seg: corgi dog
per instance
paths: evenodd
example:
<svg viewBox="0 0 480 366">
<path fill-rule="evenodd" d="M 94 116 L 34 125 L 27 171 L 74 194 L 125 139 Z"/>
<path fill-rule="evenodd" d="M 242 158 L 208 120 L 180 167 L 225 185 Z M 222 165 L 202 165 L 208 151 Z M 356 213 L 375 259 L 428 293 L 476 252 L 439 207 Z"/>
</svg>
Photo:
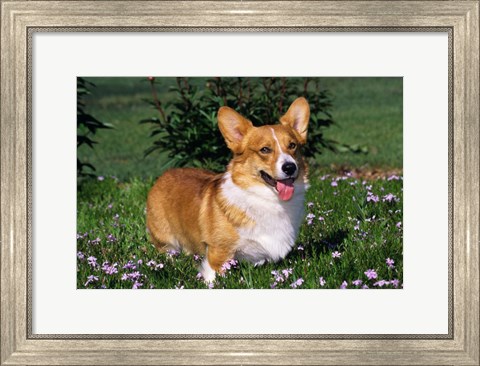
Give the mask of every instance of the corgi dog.
<svg viewBox="0 0 480 366">
<path fill-rule="evenodd" d="M 306 142 L 310 111 L 306 98 L 300 97 L 293 102 L 286 113 L 280 119 L 280 124 L 254 127 L 252 123 L 234 110 L 225 106 L 220 108 L 217 116 L 219 128 L 229 149 L 234 153 L 225 173 L 218 174 L 200 169 L 182 168 L 168 170 L 159 178 L 149 192 L 147 202 L 147 230 L 154 245 L 162 252 L 169 250 L 183 250 L 188 253 L 205 255 L 199 271 L 206 282 L 213 282 L 217 273 L 221 273 L 223 264 L 233 258 L 246 260 L 259 265 L 267 261 L 277 261 L 284 258 L 293 248 L 304 213 L 304 196 L 308 185 L 307 168 L 300 149 Z"/>
</svg>

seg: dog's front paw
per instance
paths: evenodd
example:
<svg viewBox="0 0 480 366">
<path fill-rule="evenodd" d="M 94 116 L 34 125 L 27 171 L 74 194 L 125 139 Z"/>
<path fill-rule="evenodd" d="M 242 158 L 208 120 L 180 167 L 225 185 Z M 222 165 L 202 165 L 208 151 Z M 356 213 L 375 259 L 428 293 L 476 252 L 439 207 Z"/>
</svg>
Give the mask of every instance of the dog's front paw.
<svg viewBox="0 0 480 366">
<path fill-rule="evenodd" d="M 215 279 L 216 275 L 216 273 L 211 267 L 209 264 L 207 259 L 205 258 L 202 263 L 201 265 L 200 272 L 204 280 L 207 284 L 213 283 Z"/>
<path fill-rule="evenodd" d="M 262 266 L 265 262 L 265 260 L 261 260 L 259 261 L 258 261 L 254 263 L 254 267 Z"/>
</svg>

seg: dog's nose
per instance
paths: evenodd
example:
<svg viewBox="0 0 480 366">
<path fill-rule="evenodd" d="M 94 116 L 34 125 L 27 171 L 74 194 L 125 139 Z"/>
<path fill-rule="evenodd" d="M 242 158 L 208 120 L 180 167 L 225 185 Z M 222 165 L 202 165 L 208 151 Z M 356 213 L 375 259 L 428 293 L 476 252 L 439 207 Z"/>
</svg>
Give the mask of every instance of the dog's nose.
<svg viewBox="0 0 480 366">
<path fill-rule="evenodd" d="M 287 162 L 282 165 L 282 171 L 286 174 L 290 176 L 292 176 L 295 172 L 297 168 L 296 164 L 291 162 Z"/>
</svg>

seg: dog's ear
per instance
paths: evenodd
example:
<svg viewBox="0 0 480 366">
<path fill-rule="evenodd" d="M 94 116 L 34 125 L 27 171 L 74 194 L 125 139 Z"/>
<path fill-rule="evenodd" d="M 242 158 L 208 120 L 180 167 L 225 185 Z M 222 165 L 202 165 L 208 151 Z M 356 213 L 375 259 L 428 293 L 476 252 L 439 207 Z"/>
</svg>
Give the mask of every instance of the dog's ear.
<svg viewBox="0 0 480 366">
<path fill-rule="evenodd" d="M 228 147 L 235 153 L 241 153 L 241 143 L 248 130 L 253 127 L 252 123 L 241 115 L 231 108 L 224 106 L 219 109 L 217 118 L 218 122 L 219 128 L 225 140 Z"/>
<path fill-rule="evenodd" d="M 309 104 L 305 98 L 299 97 L 292 103 L 286 113 L 280 119 L 281 125 L 287 125 L 291 127 L 296 131 L 297 131 L 301 138 L 301 143 L 304 144 L 307 138 L 307 132 L 310 115 L 310 109 Z"/>
</svg>

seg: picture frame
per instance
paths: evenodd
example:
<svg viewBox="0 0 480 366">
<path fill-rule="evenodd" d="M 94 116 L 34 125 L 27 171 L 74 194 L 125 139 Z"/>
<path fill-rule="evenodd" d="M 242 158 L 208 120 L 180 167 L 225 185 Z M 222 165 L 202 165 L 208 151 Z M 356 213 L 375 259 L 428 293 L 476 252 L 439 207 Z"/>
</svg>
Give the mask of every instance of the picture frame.
<svg viewBox="0 0 480 366">
<path fill-rule="evenodd" d="M 479 154 L 480 150 L 479 89 L 479 1 L 248 1 L 113 1 L 105 2 L 83 1 L 1 1 L 1 128 L 0 132 L 1 210 L 1 321 L 0 365 L 76 364 L 80 365 L 215 364 L 425 364 L 478 365 L 480 361 L 479 320 Z M 210 335 L 166 337 L 124 335 L 112 336 L 73 335 L 37 336 L 32 333 L 31 293 L 32 229 L 32 136 L 30 96 L 32 89 L 28 63 L 31 52 L 31 35 L 38 30 L 50 32 L 115 32 L 134 31 L 143 32 L 167 30 L 171 32 L 237 32 L 302 31 L 423 32 L 447 31 L 450 38 L 450 112 L 453 155 L 449 170 L 451 192 L 449 197 L 451 232 L 450 304 L 452 309 L 448 336 L 420 335 L 411 337 L 354 335 L 304 335 L 300 336 Z"/>
</svg>

